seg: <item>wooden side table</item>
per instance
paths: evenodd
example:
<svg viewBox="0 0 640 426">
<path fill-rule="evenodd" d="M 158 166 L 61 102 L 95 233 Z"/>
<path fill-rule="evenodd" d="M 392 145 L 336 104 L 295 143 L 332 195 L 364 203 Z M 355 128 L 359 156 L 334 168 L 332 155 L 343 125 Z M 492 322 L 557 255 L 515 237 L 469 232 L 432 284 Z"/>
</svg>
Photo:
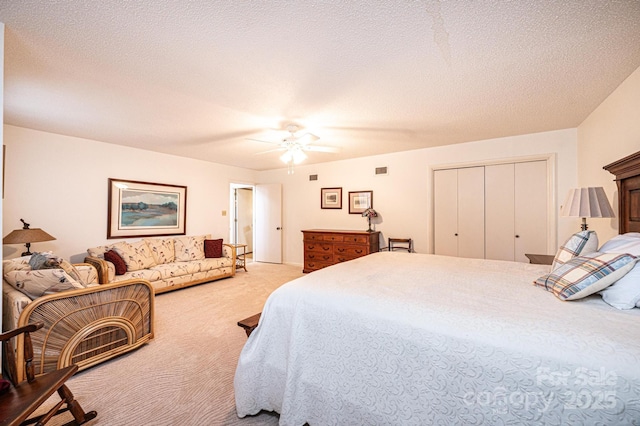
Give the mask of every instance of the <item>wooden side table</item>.
<svg viewBox="0 0 640 426">
<path fill-rule="evenodd" d="M 247 272 L 248 272 L 246 268 L 246 252 L 247 244 L 232 244 L 233 247 L 235 247 L 236 253 L 236 270 L 240 269 L 238 268 L 242 268 Z M 239 249 L 242 249 L 242 253 L 239 253 Z"/>
<path fill-rule="evenodd" d="M 552 265 L 555 256 L 553 255 L 539 254 L 525 254 L 525 256 L 529 259 L 531 264 L 535 264 Z"/>
<path fill-rule="evenodd" d="M 241 327 L 245 330 L 247 337 L 251 336 L 250 335 L 255 329 L 258 325 L 261 316 L 261 312 L 250 317 L 244 319 L 238 322 L 237 325 Z"/>
</svg>

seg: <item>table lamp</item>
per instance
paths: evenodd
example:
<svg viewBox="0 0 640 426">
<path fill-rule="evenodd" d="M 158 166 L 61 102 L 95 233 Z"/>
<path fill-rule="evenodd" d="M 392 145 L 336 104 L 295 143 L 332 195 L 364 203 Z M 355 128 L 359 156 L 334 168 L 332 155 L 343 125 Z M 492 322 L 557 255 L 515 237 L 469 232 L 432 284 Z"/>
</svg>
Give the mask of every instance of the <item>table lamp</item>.
<svg viewBox="0 0 640 426">
<path fill-rule="evenodd" d="M 367 232 L 373 232 L 373 230 L 371 227 L 371 218 L 373 217 L 377 217 L 378 215 L 376 211 L 372 208 L 370 207 L 363 211 L 362 216 L 368 218 L 368 228 Z"/>
<path fill-rule="evenodd" d="M 55 240 L 56 238 L 39 228 L 29 228 L 30 224 L 25 222 L 23 219 L 19 219 L 23 224 L 23 228 L 13 231 L 3 238 L 3 244 L 26 244 L 27 251 L 22 253 L 21 256 L 28 256 L 33 254 L 30 251 L 30 244 L 34 242 L 41 242 Z"/>
<path fill-rule="evenodd" d="M 609 202 L 603 187 L 585 187 L 583 188 L 573 188 L 568 192 L 561 210 L 561 215 L 571 217 L 582 217 L 582 231 L 589 229 L 585 218 L 601 217 L 599 218 L 609 218 L 616 217 Z"/>
</svg>

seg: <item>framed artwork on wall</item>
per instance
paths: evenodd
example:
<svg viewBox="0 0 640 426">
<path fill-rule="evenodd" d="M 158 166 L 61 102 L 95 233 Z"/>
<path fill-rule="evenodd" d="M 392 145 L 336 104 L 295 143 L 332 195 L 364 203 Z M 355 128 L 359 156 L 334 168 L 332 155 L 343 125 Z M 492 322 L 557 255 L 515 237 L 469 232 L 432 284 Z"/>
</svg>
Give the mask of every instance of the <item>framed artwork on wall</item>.
<svg viewBox="0 0 640 426">
<path fill-rule="evenodd" d="M 109 178 L 108 191 L 108 213 L 107 238 L 121 238 L 172 235 L 186 235 L 186 205 L 187 187 L 183 186 L 116 179 Z"/>
<path fill-rule="evenodd" d="M 373 191 L 350 191 L 349 194 L 349 214 L 361 214 L 368 208 L 373 208 Z"/>
<path fill-rule="evenodd" d="M 342 187 L 337 187 L 335 188 L 321 188 L 321 209 L 342 209 Z"/>
</svg>

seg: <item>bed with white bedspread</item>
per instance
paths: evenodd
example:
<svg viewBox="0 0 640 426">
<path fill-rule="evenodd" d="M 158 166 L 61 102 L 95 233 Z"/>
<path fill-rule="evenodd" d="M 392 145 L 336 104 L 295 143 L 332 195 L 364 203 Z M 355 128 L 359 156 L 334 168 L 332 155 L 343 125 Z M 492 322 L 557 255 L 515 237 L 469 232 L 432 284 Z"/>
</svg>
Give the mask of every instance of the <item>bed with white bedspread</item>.
<svg viewBox="0 0 640 426">
<path fill-rule="evenodd" d="M 512 262 L 468 259 L 429 255 L 382 252 L 320 270 L 283 285 L 268 298 L 258 328 L 251 334 L 241 354 L 235 376 L 236 408 L 240 418 L 264 410 L 279 412 L 281 425 L 334 425 L 517 424 L 640 424 L 640 309 L 620 310 L 610 307 L 597 294 L 578 301 L 562 301 L 531 283 L 551 267 Z"/>
</svg>

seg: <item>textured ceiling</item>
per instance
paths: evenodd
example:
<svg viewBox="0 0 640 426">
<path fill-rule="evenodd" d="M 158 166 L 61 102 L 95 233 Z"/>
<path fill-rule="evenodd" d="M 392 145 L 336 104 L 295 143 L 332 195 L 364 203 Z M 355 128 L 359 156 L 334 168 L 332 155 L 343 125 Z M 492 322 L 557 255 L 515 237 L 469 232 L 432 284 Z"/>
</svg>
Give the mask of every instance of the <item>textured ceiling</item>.
<svg viewBox="0 0 640 426">
<path fill-rule="evenodd" d="M 9 124 L 259 170 L 283 167 L 276 153 L 255 155 L 274 146 L 244 139 L 248 137 L 279 142 L 286 125 L 293 122 L 321 137 L 317 144 L 341 148 L 340 154 L 310 152 L 307 164 L 498 137 L 576 127 L 640 64 L 640 0 L 521 1 L 281 0 L 264 1 L 90 0 L 60 1 L 0 0 L 0 21 L 5 22 L 5 122 Z"/>
</svg>

